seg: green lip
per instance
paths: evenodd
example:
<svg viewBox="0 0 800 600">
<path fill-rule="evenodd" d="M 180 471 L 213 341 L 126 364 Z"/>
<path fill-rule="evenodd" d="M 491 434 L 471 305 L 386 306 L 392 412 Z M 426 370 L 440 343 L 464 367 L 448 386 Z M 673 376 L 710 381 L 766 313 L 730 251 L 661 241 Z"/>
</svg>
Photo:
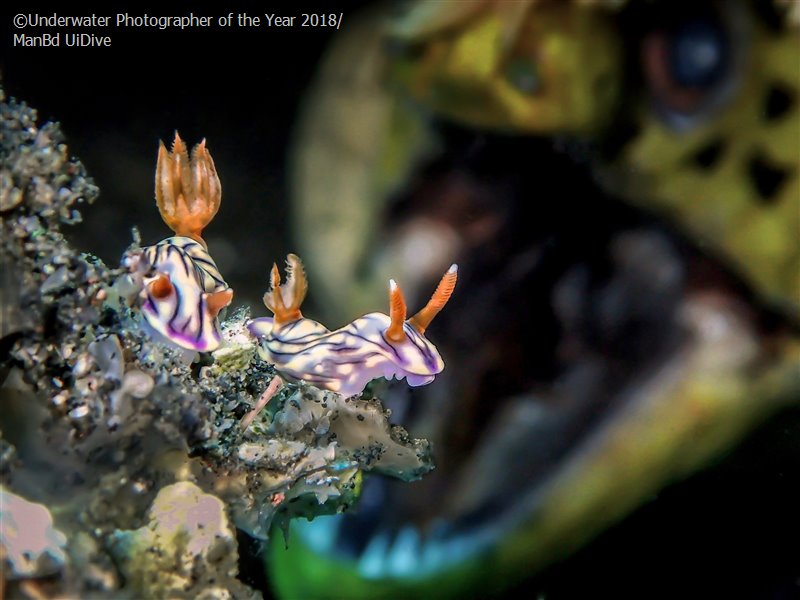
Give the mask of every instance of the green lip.
<svg viewBox="0 0 800 600">
<path fill-rule="evenodd" d="M 367 579 L 359 575 L 357 562 L 350 560 L 341 560 L 329 555 L 316 553 L 304 541 L 292 525 L 288 548 L 284 547 L 283 539 L 273 538 L 268 551 L 269 577 L 275 593 L 281 598 L 351 598 L 355 600 L 364 599 L 397 598 L 407 594 L 416 597 L 428 597 L 435 592 L 438 597 L 463 597 L 468 591 L 498 589 L 495 582 L 488 582 L 485 578 L 486 564 L 479 556 L 462 562 L 455 568 L 447 569 L 425 577 L 406 577 Z"/>
</svg>

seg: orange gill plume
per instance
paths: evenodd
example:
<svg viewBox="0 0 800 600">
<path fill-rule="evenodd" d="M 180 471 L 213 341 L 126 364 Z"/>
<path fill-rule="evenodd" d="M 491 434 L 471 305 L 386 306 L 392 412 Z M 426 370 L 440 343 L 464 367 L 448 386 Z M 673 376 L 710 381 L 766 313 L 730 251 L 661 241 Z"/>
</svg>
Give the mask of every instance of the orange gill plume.
<svg viewBox="0 0 800 600">
<path fill-rule="evenodd" d="M 305 297 L 307 290 L 307 281 L 302 263 L 298 256 L 290 253 L 287 257 L 287 265 L 286 269 L 287 277 L 285 288 L 282 288 L 280 274 L 277 264 L 273 264 L 270 279 L 270 288 L 263 298 L 264 303 L 274 314 L 274 321 L 276 325 L 292 322 L 302 318 L 300 307 Z"/>
<path fill-rule="evenodd" d="M 305 271 L 301 259 L 296 255 L 291 253 L 287 255 L 287 262 L 286 271 L 287 277 L 285 289 L 289 297 L 284 299 L 285 303 L 288 300 L 290 308 L 298 311 L 298 318 L 300 318 L 299 309 L 306 295 L 308 287 Z"/>
<path fill-rule="evenodd" d="M 281 321 L 279 315 L 283 315 L 286 310 L 283 300 L 280 288 L 280 275 L 277 263 L 274 263 L 270 273 L 270 286 L 263 296 L 263 301 L 265 305 L 275 316 L 275 322 Z"/>
<path fill-rule="evenodd" d="M 168 151 L 161 141 L 159 147 L 155 184 L 156 202 L 163 220 L 177 235 L 191 238 L 205 246 L 201 233 L 218 211 L 221 199 L 221 185 L 212 158 L 205 145 L 205 140 L 195 146 L 189 158 L 186 146 L 176 131 L 171 151 Z"/>
<path fill-rule="evenodd" d="M 409 319 L 409 323 L 421 334 L 424 334 L 426 330 L 434 318 L 447 303 L 456 285 L 458 269 L 457 265 L 453 264 L 441 279 L 436 289 L 425 307 Z"/>
</svg>

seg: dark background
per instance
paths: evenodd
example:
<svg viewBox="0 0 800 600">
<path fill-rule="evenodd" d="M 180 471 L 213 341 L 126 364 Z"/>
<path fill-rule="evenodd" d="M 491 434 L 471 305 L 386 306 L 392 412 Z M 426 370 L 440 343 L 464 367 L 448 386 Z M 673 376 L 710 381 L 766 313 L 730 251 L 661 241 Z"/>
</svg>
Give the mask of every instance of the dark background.
<svg viewBox="0 0 800 600">
<path fill-rule="evenodd" d="M 274 260 L 292 250 L 288 236 L 286 166 L 291 130 L 305 89 L 334 30 L 326 28 L 221 28 L 216 25 L 198 29 L 110 28 L 78 31 L 112 36 L 112 47 L 64 47 L 56 48 L 13 47 L 13 33 L 41 33 L 34 29 L 14 30 L 11 25 L 14 13 L 52 14 L 53 10 L 20 3 L 18 10 L 8 6 L 2 25 L 0 71 L 6 95 L 26 102 L 38 110 L 40 119 L 60 121 L 72 154 L 80 158 L 102 192 L 98 204 L 83 212 L 84 223 L 66 232 L 81 249 L 95 253 L 108 263 L 116 262 L 131 240 L 131 226 L 139 227 L 144 245 L 157 242 L 171 233 L 159 217 L 154 200 L 154 176 L 159 138 L 169 145 L 176 130 L 190 147 L 205 137 L 221 179 L 223 194 L 221 209 L 205 236 L 227 281 L 237 291 L 237 301 L 259 306 L 268 269 Z M 226 15 L 230 12 L 297 14 L 305 12 L 345 12 L 343 26 L 354 9 L 365 2 L 307 3 L 266 6 L 221 4 L 203 9 L 202 5 L 104 7 L 62 10 L 58 13 L 111 15 L 128 12 L 132 15 Z"/>
<path fill-rule="evenodd" d="M 170 141 L 176 128 L 190 145 L 206 137 L 223 185 L 221 213 L 207 230 L 207 239 L 228 282 L 237 292 L 237 303 L 250 303 L 257 311 L 271 261 L 293 250 L 287 219 L 286 161 L 292 125 L 315 67 L 333 31 L 322 28 L 221 29 L 215 25 L 203 30 L 112 29 L 93 33 L 112 36 L 112 48 L 12 48 L 11 18 L 18 12 L 49 12 L 26 4 L 6 8 L 0 41 L 0 66 L 5 93 L 38 108 L 40 119 L 60 121 L 72 154 L 79 157 L 102 191 L 97 205 L 83 209 L 84 223 L 67 232 L 80 249 L 98 254 L 107 263 L 115 263 L 131 240 L 130 227 L 139 227 L 145 244 L 167 237 L 169 230 L 160 220 L 152 196 L 158 139 Z M 668 489 L 578 553 L 508 595 L 539 594 L 544 598 L 605 597 L 800 598 L 800 410 L 791 410 L 772 419 L 710 469 Z M 234 12 L 262 13 L 261 7 L 220 4 L 215 7 L 97 8 L 98 14 L 130 13 L 219 15 Z M 305 2 L 265 10 L 278 13 L 345 12 L 344 21 L 364 2 Z M 88 12 L 70 7 L 70 14 Z"/>
</svg>

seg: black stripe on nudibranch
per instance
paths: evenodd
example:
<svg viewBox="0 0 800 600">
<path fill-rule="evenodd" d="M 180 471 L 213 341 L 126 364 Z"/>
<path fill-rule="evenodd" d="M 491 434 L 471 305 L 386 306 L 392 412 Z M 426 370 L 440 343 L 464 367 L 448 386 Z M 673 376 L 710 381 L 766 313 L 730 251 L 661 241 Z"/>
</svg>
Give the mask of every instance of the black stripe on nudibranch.
<svg viewBox="0 0 800 600">
<path fill-rule="evenodd" d="M 350 352 L 358 352 L 362 350 L 358 347 L 354 346 L 343 346 L 345 347 L 341 347 L 333 348 L 332 350 L 337 353 Z M 371 353 L 374 354 L 376 353 Z"/>
<path fill-rule="evenodd" d="M 273 334 L 264 339 L 267 348 L 272 354 L 282 356 L 296 356 L 306 353 L 316 353 L 320 347 L 328 346 L 337 347 L 342 347 L 345 341 L 334 341 L 329 339 L 340 334 L 346 339 L 351 336 L 362 342 L 365 347 L 374 347 L 385 352 L 389 349 L 398 362 L 404 362 L 396 349 L 381 335 L 384 345 L 365 336 L 352 323 L 340 329 L 321 335 L 311 343 L 299 343 L 300 337 L 293 340 L 285 340 Z M 296 349 L 275 348 L 275 342 L 288 346 L 303 346 Z"/>
<path fill-rule="evenodd" d="M 173 312 L 167 323 L 170 328 L 174 330 L 174 322 L 177 318 L 180 313 L 180 310 L 182 302 L 182 296 L 180 291 L 179 286 L 172 286 L 175 293 L 176 302 L 175 303 L 175 307 Z"/>
<path fill-rule="evenodd" d="M 414 333 L 408 332 L 406 337 L 408 341 L 412 343 L 420 352 L 423 356 L 427 357 L 432 355 L 427 345 L 425 345 L 418 343 L 417 338 L 418 334 Z"/>
<path fill-rule="evenodd" d="M 192 256 L 192 260 L 196 263 L 202 264 L 204 269 L 211 272 L 212 271 L 218 272 L 218 269 L 216 265 L 213 260 L 204 256 Z"/>
<path fill-rule="evenodd" d="M 295 355 L 307 352 L 313 352 L 322 346 L 326 346 L 339 347 L 343 345 L 343 341 L 334 341 L 329 338 L 342 334 L 345 338 L 349 335 L 361 340 L 366 344 L 382 348 L 382 346 L 358 333 L 347 331 L 343 328 L 322 336 L 317 340 L 311 343 L 303 345 L 303 348 L 296 351 L 277 352 L 283 354 L 291 354 Z M 286 345 L 296 345 L 289 341 Z M 274 352 L 271 347 L 269 351 Z M 396 352 L 393 348 L 392 350 L 396 355 Z"/>
<path fill-rule="evenodd" d="M 297 328 L 297 326 L 303 321 L 299 320 L 296 320 L 289 323 L 281 325 L 280 329 L 280 333 L 276 335 L 286 335 L 291 334 L 292 331 Z M 273 328 L 274 331 L 274 325 Z"/>
<path fill-rule="evenodd" d="M 267 347 L 270 353 L 277 355 L 288 356 L 298 356 L 307 353 L 313 353 L 318 348 L 322 346 L 339 346 L 339 342 L 323 341 L 311 345 L 307 345 L 298 350 L 287 350 L 285 351 L 274 349 L 272 345 L 267 342 Z"/>
<path fill-rule="evenodd" d="M 397 363 L 403 363 L 405 362 L 397 350 L 391 342 L 386 338 L 385 331 L 381 331 L 380 334 L 381 338 L 384 342 L 386 347 L 388 347 L 397 359 Z"/>
<path fill-rule="evenodd" d="M 204 322 L 203 313 L 205 300 L 201 295 L 197 305 L 197 311 L 199 323 L 198 332 L 195 338 L 196 341 L 198 341 L 202 338 L 204 326 Z"/>
<path fill-rule="evenodd" d="M 415 332 L 413 336 L 409 335 L 407 337 L 418 350 L 423 358 L 425 365 L 429 371 L 433 371 L 437 365 L 436 357 L 428 344 L 424 344 L 418 343 L 417 339 L 425 339 Z"/>
<path fill-rule="evenodd" d="M 280 331 L 279 335 L 273 333 L 268 336 L 268 342 L 275 342 L 288 345 L 305 345 L 311 342 L 311 341 L 327 337 L 334 332 L 322 333 L 312 332 L 296 338 L 286 338 L 282 336 Z"/>
<path fill-rule="evenodd" d="M 313 365 L 321 364 L 323 367 L 332 365 L 337 367 L 349 365 L 360 366 L 368 359 L 375 356 L 385 358 L 382 354 L 375 352 L 369 352 L 353 356 L 338 357 L 334 355 L 329 356 Z"/>
<path fill-rule="evenodd" d="M 316 329 L 297 337 L 291 335 L 294 330 L 301 324 L 307 324 L 310 320 L 304 319 L 300 319 L 283 325 L 276 331 L 274 327 L 271 333 L 271 338 L 283 343 L 293 344 L 298 343 L 304 343 L 307 339 L 321 338 L 337 332 L 332 332 L 319 323 L 313 322 Z"/>
<path fill-rule="evenodd" d="M 182 326 L 181 324 L 180 331 L 181 333 L 185 334 L 186 330 L 190 324 L 191 322 L 191 318 L 187 318 L 184 322 Z"/>
<path fill-rule="evenodd" d="M 191 277 L 193 271 L 198 284 L 206 291 L 213 291 L 206 289 L 206 277 L 212 281 L 214 290 L 219 288 L 228 289 L 227 285 L 213 260 L 202 246 L 193 241 L 180 241 L 175 238 L 170 238 L 145 249 L 145 252 L 151 264 L 156 267 L 160 264 L 174 264 L 173 252 L 177 255 L 177 260 L 179 260 L 187 277 Z"/>
<path fill-rule="evenodd" d="M 185 254 L 176 246 L 172 244 L 167 244 L 167 248 L 166 252 L 167 256 L 167 259 L 169 259 L 171 253 L 176 253 L 184 269 L 186 276 L 190 276 L 190 269 L 192 266 L 189 262 L 189 260 Z"/>
</svg>

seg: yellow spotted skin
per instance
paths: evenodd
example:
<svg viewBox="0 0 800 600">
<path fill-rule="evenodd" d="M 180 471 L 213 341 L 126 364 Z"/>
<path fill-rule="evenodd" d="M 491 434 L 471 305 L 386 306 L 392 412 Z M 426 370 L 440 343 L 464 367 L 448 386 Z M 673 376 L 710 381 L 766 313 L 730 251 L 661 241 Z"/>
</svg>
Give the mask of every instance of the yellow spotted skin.
<svg viewBox="0 0 800 600">
<path fill-rule="evenodd" d="M 293 161 L 295 228 L 311 272 L 324 283 L 330 319 L 350 318 L 359 301 L 377 302 L 387 276 L 401 274 L 404 282 L 414 277 L 380 254 L 386 245 L 379 220 L 392 192 L 409 180 L 415 163 L 436 152 L 436 130 L 427 126 L 429 113 L 469 130 L 556 139 L 575 138 L 598 150 L 587 156 L 604 191 L 659 217 L 692 241 L 712 262 L 726 266 L 754 295 L 728 294 L 730 288 L 690 289 L 677 322 L 691 343 L 661 363 L 658 378 L 631 389 L 629 409 L 611 416 L 594 434 L 590 451 L 572 454 L 537 491 L 539 502 L 486 552 L 428 574 L 416 573 L 414 577 L 364 577 L 354 559 L 313 549 L 298 534 L 287 551 L 281 542 L 273 544 L 267 569 L 281 598 L 495 597 L 518 581 L 565 557 L 654 496 L 667 485 L 709 464 L 740 441 L 758 422 L 800 399 L 800 341 L 796 328 L 800 303 L 800 122 L 799 3 L 764 0 L 518 0 L 420 0 L 405 15 L 371 14 L 362 31 L 351 29 L 336 40 L 317 80 L 297 138 Z M 688 122 L 676 124 L 659 111 L 640 59 L 645 31 L 625 29 L 634 21 L 659 26 L 664 13 L 680 18 L 711 5 L 728 14 L 745 32 L 742 56 L 734 65 L 732 85 Z M 784 317 L 766 332 L 758 318 L 765 303 Z M 376 23 L 388 23 L 393 52 L 387 54 Z M 788 102 L 778 112 L 768 105 L 777 88 Z M 347 111 L 372 117 L 346 120 L 329 118 Z M 780 18 L 767 24 L 762 16 L 773 9 Z M 618 124 L 634 125 L 623 140 Z M 335 255 L 325 250 L 332 245 L 345 249 Z"/>
<path fill-rule="evenodd" d="M 747 67 L 742 72 L 741 90 L 718 113 L 689 131 L 675 131 L 648 113 L 647 104 L 640 108 L 641 133 L 625 148 L 617 166 L 640 175 L 623 192 L 632 203 L 664 213 L 700 243 L 721 252 L 723 259 L 771 303 L 778 305 L 797 316 L 800 305 L 800 182 L 797 177 L 800 164 L 800 112 L 797 107 L 800 47 L 800 37 L 796 29 L 788 27 L 779 33 L 768 31 L 755 19 Z M 776 88 L 795 100 L 786 111 L 773 119 L 768 116 L 767 104 L 769 96 Z M 783 178 L 769 194 L 758 189 L 752 172 L 757 168 L 775 169 L 776 177 Z M 715 146 L 719 155 L 713 165 L 704 167 L 697 164 L 696 155 Z"/>
<path fill-rule="evenodd" d="M 735 67 L 736 80 L 723 102 L 686 127 L 676 127 L 659 116 L 647 90 L 624 90 L 622 52 L 614 19 L 627 8 L 646 6 L 643 2 L 466 2 L 454 11 L 450 3 L 420 2 L 394 25 L 394 37 L 415 50 L 395 63 L 395 76 L 410 96 L 435 113 L 470 127 L 521 134 L 575 134 L 597 141 L 612 132 L 614 111 L 632 112 L 638 132 L 611 160 L 596 160 L 595 168 L 605 173 L 602 183 L 634 204 L 665 216 L 748 283 L 761 299 L 796 319 L 800 311 L 800 114 L 798 110 L 800 38 L 798 24 L 785 14 L 779 30 L 768 29 L 751 2 L 734 0 L 721 6 L 747 24 L 741 44 L 745 55 Z M 777 88 L 789 98 L 788 107 L 779 116 L 769 117 L 768 97 Z M 767 193 L 758 189 L 753 172 L 760 170 L 780 181 Z M 704 167 L 694 158 L 705 150 L 718 152 L 714 164 Z M 618 106 L 619 99 L 640 98 L 633 106 Z M 630 48 L 628 54 L 640 54 L 643 48 Z"/>
<path fill-rule="evenodd" d="M 475 126 L 507 131 L 591 133 L 607 125 L 620 90 L 622 48 L 615 36 L 608 11 L 576 10 L 568 3 L 548 3 L 533 7 L 535 3 L 523 0 L 519 2 L 477 3 L 431 3 L 430 12 L 413 11 L 408 19 L 399 21 L 394 28 L 394 37 L 418 49 L 409 60 L 399 59 L 394 66 L 396 76 L 406 87 L 411 96 L 444 116 Z M 580 73 L 579 77 L 563 78 L 568 73 Z"/>
</svg>

